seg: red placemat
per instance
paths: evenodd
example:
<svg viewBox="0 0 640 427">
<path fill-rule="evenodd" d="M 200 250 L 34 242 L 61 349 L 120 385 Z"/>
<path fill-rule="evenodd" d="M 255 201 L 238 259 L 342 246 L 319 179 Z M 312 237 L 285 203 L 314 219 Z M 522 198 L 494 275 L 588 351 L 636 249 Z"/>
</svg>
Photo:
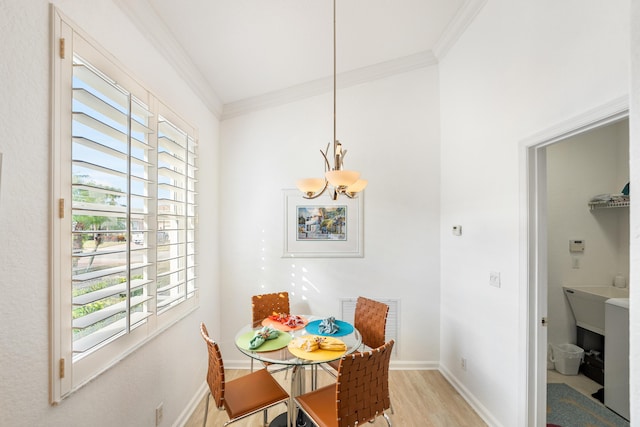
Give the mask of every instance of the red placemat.
<svg viewBox="0 0 640 427">
<path fill-rule="evenodd" d="M 301 329 L 305 327 L 308 323 L 308 319 L 302 316 L 295 316 L 300 323 L 295 326 L 289 326 L 281 321 L 272 319 L 268 317 L 262 321 L 262 326 L 269 326 L 273 328 L 278 330 L 287 332 Z"/>
</svg>

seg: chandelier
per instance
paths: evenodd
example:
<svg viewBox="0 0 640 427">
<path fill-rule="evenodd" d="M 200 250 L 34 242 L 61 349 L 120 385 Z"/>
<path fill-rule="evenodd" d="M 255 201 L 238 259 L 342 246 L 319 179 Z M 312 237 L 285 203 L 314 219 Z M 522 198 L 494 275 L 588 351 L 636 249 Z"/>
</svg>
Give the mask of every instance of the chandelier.
<svg viewBox="0 0 640 427">
<path fill-rule="evenodd" d="M 336 5 L 336 1 L 333 0 L 333 155 L 330 162 L 329 151 L 331 143 L 327 144 L 326 151 L 320 151 L 324 159 L 324 167 L 325 173 L 323 178 L 306 178 L 298 180 L 296 184 L 297 188 L 303 193 L 303 197 L 307 199 L 314 199 L 322 195 L 331 185 L 332 189 L 332 199 L 336 201 L 340 193 L 350 198 L 355 198 L 367 185 L 367 181 L 360 178 L 360 173 L 356 171 L 346 170 L 343 169 L 343 160 L 348 150 L 342 148 L 342 144 L 336 139 Z"/>
</svg>

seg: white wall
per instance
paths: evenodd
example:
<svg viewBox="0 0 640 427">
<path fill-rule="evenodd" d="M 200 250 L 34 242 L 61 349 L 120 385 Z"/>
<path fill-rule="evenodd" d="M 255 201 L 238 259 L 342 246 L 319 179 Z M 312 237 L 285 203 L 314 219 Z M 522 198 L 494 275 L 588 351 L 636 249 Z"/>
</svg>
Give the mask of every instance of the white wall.
<svg viewBox="0 0 640 427">
<path fill-rule="evenodd" d="M 576 329 L 575 320 L 562 288 L 566 285 L 585 286 L 601 286 L 612 285 L 614 276 L 620 272 L 628 281 L 629 261 L 629 208 L 589 210 L 587 203 L 594 195 L 620 192 L 629 180 L 629 148 L 628 119 L 562 141 L 547 148 L 547 176 L 548 238 L 547 242 L 548 258 L 548 343 L 576 343 Z M 585 251 L 582 255 L 569 253 L 569 240 L 585 240 Z M 573 268 L 573 258 L 579 262 L 579 268 Z"/>
<path fill-rule="evenodd" d="M 201 233 L 208 236 L 201 243 L 201 308 L 147 344 L 56 406 L 49 406 L 49 305 L 48 301 L 49 181 L 49 133 L 50 77 L 49 2 L 42 0 L 24 2 L 13 0 L 1 2 L 0 31 L 2 35 L 0 75 L 4 83 L 0 88 L 0 116 L 2 133 L 0 148 L 3 158 L 0 194 L 0 302 L 0 412 L 2 425 L 93 426 L 155 426 L 155 406 L 164 401 L 164 427 L 177 420 L 203 382 L 206 374 L 206 350 L 199 333 L 199 320 L 206 320 L 214 330 L 220 330 L 216 309 L 218 304 L 216 199 L 218 151 L 218 121 L 181 80 L 110 0 L 61 0 L 55 2 L 65 14 L 124 63 L 135 76 L 144 76 L 144 81 L 163 100 L 199 129 L 201 148 L 201 179 L 210 189 L 200 195 Z"/>
<path fill-rule="evenodd" d="M 631 232 L 630 253 L 630 276 L 632 285 L 630 289 L 631 304 L 630 323 L 630 402 L 640 402 L 640 364 L 638 355 L 640 355 L 640 310 L 634 308 L 640 301 L 640 287 L 639 283 L 640 271 L 640 218 L 639 199 L 632 199 L 630 226 Z M 630 102 L 631 106 L 630 123 L 630 162 L 631 188 L 640 186 L 640 25 L 631 25 L 631 75 Z M 640 1 L 631 1 L 630 22 L 635 23 L 640 22 Z M 630 404 L 630 417 L 636 424 L 640 419 L 640 404 Z"/>
<path fill-rule="evenodd" d="M 525 241 L 519 227 L 526 213 L 519 210 L 522 141 L 534 134 L 628 93 L 629 23 L 628 1 L 614 2 L 491 0 L 440 64 L 442 132 L 442 213 L 441 362 L 443 370 L 493 425 L 513 426 L 526 424 L 526 335 L 527 309 L 520 304 L 527 294 L 527 283 L 522 278 L 521 252 Z M 501 272 L 502 288 L 489 287 L 489 271 Z M 460 223 L 464 228 L 462 237 L 453 237 L 449 227 Z M 467 371 L 460 368 L 460 357 L 467 357 Z"/>
<path fill-rule="evenodd" d="M 398 356 L 393 362 L 397 366 L 436 367 L 439 355 L 439 239 L 438 226 L 439 204 L 439 150 L 438 75 L 436 67 L 428 67 L 340 90 L 337 95 L 337 137 L 348 151 L 344 167 L 361 171 L 370 183 L 364 193 L 364 258 L 283 259 L 283 197 L 281 189 L 294 188 L 296 179 L 323 174 L 323 162 L 320 153 L 332 139 L 332 97 L 330 93 L 223 121 L 221 135 L 222 146 L 221 207 L 222 315 L 227 329 L 222 331 L 223 351 L 240 364 L 247 361 L 234 350 L 233 337 L 238 327 L 250 321 L 250 295 L 285 290 L 291 293 L 293 311 L 324 315 L 339 315 L 339 299 L 362 295 L 374 298 L 400 298 L 401 304 Z M 309 281 L 302 282 L 301 274 Z"/>
</svg>

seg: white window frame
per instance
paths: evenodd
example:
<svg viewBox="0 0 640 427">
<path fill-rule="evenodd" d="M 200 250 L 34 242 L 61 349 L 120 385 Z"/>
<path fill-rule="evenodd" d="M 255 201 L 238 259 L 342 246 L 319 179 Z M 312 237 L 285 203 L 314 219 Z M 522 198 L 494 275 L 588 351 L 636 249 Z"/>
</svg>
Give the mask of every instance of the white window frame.
<svg viewBox="0 0 640 427">
<path fill-rule="evenodd" d="M 52 37 L 52 51 L 51 162 L 52 178 L 50 192 L 51 196 L 50 283 L 50 402 L 56 404 L 156 336 L 198 308 L 199 302 L 197 285 L 189 298 L 162 311 L 157 311 L 155 295 L 150 303 L 152 314 L 143 326 L 134 328 L 116 339 L 74 360 L 71 327 L 72 296 L 71 193 L 71 160 L 70 145 L 71 137 L 72 65 L 75 52 L 97 69 L 117 80 L 120 86 L 125 87 L 139 99 L 147 103 L 157 119 L 160 115 L 191 136 L 197 146 L 197 130 L 164 105 L 148 90 L 128 73 L 122 65 L 76 26 L 52 5 L 51 19 Z M 194 239 L 191 261 L 193 265 L 191 274 L 197 276 L 197 209 L 191 219 L 195 228 L 192 232 Z M 151 232 L 154 236 L 151 240 L 155 244 L 157 226 L 156 215 L 153 215 Z M 150 290 L 154 295 L 156 289 L 154 281 Z M 157 205 L 157 190 L 153 203 Z M 126 229 L 131 233 L 129 224 Z"/>
</svg>

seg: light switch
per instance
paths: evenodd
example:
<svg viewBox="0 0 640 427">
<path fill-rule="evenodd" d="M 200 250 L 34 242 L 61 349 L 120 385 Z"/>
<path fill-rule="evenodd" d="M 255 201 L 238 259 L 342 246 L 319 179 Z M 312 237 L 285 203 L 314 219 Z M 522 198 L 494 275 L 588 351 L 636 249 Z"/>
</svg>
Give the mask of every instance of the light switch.
<svg viewBox="0 0 640 427">
<path fill-rule="evenodd" d="M 500 272 L 492 271 L 490 273 L 490 279 L 489 284 L 494 287 L 501 288 Z"/>
<path fill-rule="evenodd" d="M 461 236 L 462 234 L 462 226 L 460 225 L 455 225 L 452 227 L 452 231 L 453 235 L 457 236 Z"/>
</svg>

